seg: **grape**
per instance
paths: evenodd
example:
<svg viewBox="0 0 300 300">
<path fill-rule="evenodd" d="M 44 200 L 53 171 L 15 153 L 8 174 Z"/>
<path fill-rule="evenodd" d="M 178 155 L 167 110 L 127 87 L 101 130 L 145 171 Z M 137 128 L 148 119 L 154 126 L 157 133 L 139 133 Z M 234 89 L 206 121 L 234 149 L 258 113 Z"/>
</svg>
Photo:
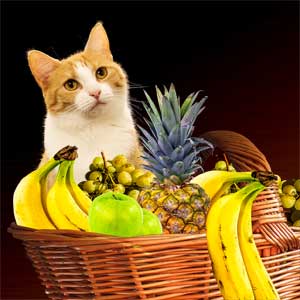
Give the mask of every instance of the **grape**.
<svg viewBox="0 0 300 300">
<path fill-rule="evenodd" d="M 281 200 L 281 201 L 284 208 L 292 208 L 294 205 L 296 201 L 295 197 L 288 195 L 284 194 L 280 196 Z"/>
<path fill-rule="evenodd" d="M 132 178 L 130 174 L 131 173 L 129 173 L 125 171 L 121 171 L 117 176 L 118 182 L 124 185 L 131 185 L 132 183 Z"/>
<path fill-rule="evenodd" d="M 92 164 L 89 165 L 89 169 L 90 171 L 94 171 L 97 170 L 97 166 L 92 163 Z"/>
<path fill-rule="evenodd" d="M 99 193 L 103 193 L 107 188 L 107 184 L 105 183 L 100 183 L 98 186 L 97 190 Z"/>
<path fill-rule="evenodd" d="M 116 169 L 117 170 L 118 170 L 124 165 L 127 163 L 127 158 L 123 155 L 117 155 L 117 156 L 113 158 L 112 163 L 112 164 Z"/>
<path fill-rule="evenodd" d="M 115 173 L 116 172 L 116 168 L 112 166 L 108 166 L 107 169 L 108 172 L 111 173 Z"/>
<path fill-rule="evenodd" d="M 83 190 L 84 190 L 89 193 L 89 194 L 94 192 L 96 189 L 96 183 L 92 180 L 88 180 L 84 182 L 83 185 Z"/>
<path fill-rule="evenodd" d="M 300 210 L 294 210 L 291 215 L 290 218 L 292 222 L 294 222 L 298 220 L 300 220 Z"/>
<path fill-rule="evenodd" d="M 92 171 L 88 171 L 85 175 L 86 180 L 89 180 L 89 176 Z"/>
<path fill-rule="evenodd" d="M 102 174 L 98 171 L 93 171 L 89 174 L 89 178 L 87 179 L 91 180 L 95 180 L 102 181 Z"/>
<path fill-rule="evenodd" d="M 140 191 L 135 189 L 130 191 L 129 191 L 127 195 L 137 200 L 140 192 Z"/>
<path fill-rule="evenodd" d="M 228 171 L 232 172 L 236 172 L 236 170 L 232 164 L 229 164 L 228 169 Z"/>
<path fill-rule="evenodd" d="M 146 170 L 144 175 L 151 178 L 153 180 L 155 176 L 153 173 L 147 170 L 147 172 Z"/>
<path fill-rule="evenodd" d="M 300 196 L 295 202 L 294 206 L 297 211 L 300 211 Z"/>
<path fill-rule="evenodd" d="M 104 165 L 104 162 L 102 157 L 99 156 L 94 158 L 92 163 L 96 169 L 102 169 Z"/>
<path fill-rule="evenodd" d="M 282 204 L 282 205 L 285 209 L 285 211 L 289 226 L 290 225 L 292 225 L 300 219 L 300 195 L 298 190 L 296 190 L 300 188 L 300 179 L 293 179 L 281 180 L 279 176 L 279 191 Z"/>
<path fill-rule="evenodd" d="M 111 162 L 110 161 L 106 161 L 106 168 L 112 167 L 113 166 Z"/>
<path fill-rule="evenodd" d="M 293 225 L 293 226 L 298 227 L 300 227 L 300 220 L 298 220 L 294 222 Z"/>
<path fill-rule="evenodd" d="M 291 196 L 296 196 L 297 194 L 296 188 L 292 185 L 285 185 L 282 189 L 282 191 L 283 193 L 288 195 Z"/>
<path fill-rule="evenodd" d="M 227 169 L 227 165 L 225 161 L 221 160 L 220 160 L 218 161 L 217 161 L 214 168 L 216 169 L 214 170 L 221 170 L 226 171 Z"/>
<path fill-rule="evenodd" d="M 124 193 L 125 192 L 125 188 L 124 185 L 120 184 L 115 184 L 113 187 L 113 191 L 115 192 Z"/>
<path fill-rule="evenodd" d="M 121 173 L 121 171 L 125 171 L 129 173 L 131 173 L 135 170 L 135 166 L 134 165 L 130 163 L 127 163 L 123 165 L 119 170 Z"/>
<path fill-rule="evenodd" d="M 136 182 L 137 186 L 143 188 L 152 186 L 151 185 L 153 180 L 152 176 L 150 176 L 146 174 L 139 176 L 136 180 Z"/>
<path fill-rule="evenodd" d="M 300 179 L 297 179 L 294 183 L 294 188 L 295 186 L 296 191 L 300 193 Z"/>
<path fill-rule="evenodd" d="M 281 177 L 279 175 L 275 174 L 274 174 L 276 178 L 276 183 L 277 181 L 278 185 L 280 185 L 282 181 L 281 182 Z"/>
<path fill-rule="evenodd" d="M 140 168 L 138 168 L 134 170 L 131 174 L 133 183 L 135 183 L 138 177 L 145 174 L 145 170 Z"/>
</svg>

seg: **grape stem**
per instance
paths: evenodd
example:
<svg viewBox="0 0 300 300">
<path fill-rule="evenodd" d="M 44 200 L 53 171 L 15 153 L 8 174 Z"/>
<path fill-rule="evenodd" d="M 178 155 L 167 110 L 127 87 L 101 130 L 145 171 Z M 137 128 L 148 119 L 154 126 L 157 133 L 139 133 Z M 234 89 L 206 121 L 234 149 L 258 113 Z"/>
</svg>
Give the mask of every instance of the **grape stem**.
<svg viewBox="0 0 300 300">
<path fill-rule="evenodd" d="M 224 152 L 223 155 L 226 165 L 227 171 L 229 171 L 229 162 L 226 154 Z M 237 190 L 239 190 L 240 189 L 237 183 L 232 184 L 234 185 Z"/>
<path fill-rule="evenodd" d="M 108 176 L 113 184 L 114 186 L 116 184 L 113 179 L 109 173 L 107 173 Z"/>
<path fill-rule="evenodd" d="M 229 171 L 229 162 L 225 153 L 223 153 L 223 155 L 226 165 L 227 171 Z"/>
<path fill-rule="evenodd" d="M 104 163 L 104 168 L 106 172 L 107 170 L 107 168 L 106 159 L 103 151 L 101 151 L 101 155 Z"/>
<path fill-rule="evenodd" d="M 101 151 L 101 155 L 104 163 L 104 166 L 105 178 L 104 182 L 106 182 L 108 177 L 109 177 L 114 186 L 115 184 L 115 183 L 111 176 L 110 175 L 108 171 L 106 160 L 105 156 L 103 151 Z"/>
</svg>

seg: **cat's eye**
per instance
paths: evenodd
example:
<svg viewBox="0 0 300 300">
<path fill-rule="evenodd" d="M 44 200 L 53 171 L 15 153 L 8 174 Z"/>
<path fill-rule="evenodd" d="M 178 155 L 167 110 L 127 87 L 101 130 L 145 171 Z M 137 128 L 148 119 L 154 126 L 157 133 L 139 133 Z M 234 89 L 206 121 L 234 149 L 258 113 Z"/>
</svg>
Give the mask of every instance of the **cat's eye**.
<svg viewBox="0 0 300 300">
<path fill-rule="evenodd" d="M 67 90 L 72 91 L 73 91 L 77 89 L 79 85 L 77 81 L 73 79 L 71 79 L 67 80 L 64 84 L 64 86 Z"/>
<path fill-rule="evenodd" d="M 98 79 L 102 79 L 106 77 L 108 72 L 106 67 L 101 67 L 99 68 L 98 68 L 96 72 L 96 76 Z"/>
</svg>

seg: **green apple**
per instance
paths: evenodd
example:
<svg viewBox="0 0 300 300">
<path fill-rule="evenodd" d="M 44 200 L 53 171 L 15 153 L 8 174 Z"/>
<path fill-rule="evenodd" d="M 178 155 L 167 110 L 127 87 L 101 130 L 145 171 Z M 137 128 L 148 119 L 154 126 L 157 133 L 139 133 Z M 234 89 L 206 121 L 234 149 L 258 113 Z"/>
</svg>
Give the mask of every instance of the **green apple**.
<svg viewBox="0 0 300 300">
<path fill-rule="evenodd" d="M 162 232 L 162 226 L 160 221 L 158 217 L 150 211 L 144 208 L 143 209 L 143 223 L 141 228 L 140 235 L 146 235 L 157 234 L 161 234 Z"/>
<path fill-rule="evenodd" d="M 130 237 L 139 235 L 143 222 L 143 213 L 142 209 L 136 200 L 126 195 L 115 192 L 108 192 L 99 196 L 94 199 L 90 208 L 88 217 L 90 229 L 94 232 L 122 237 Z"/>
</svg>

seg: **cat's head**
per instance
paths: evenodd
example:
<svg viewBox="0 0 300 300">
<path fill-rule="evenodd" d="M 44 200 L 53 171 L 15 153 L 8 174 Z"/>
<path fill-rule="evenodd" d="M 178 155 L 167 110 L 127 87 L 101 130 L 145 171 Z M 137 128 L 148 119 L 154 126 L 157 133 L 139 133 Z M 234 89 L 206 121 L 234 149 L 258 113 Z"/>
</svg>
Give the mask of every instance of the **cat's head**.
<svg viewBox="0 0 300 300">
<path fill-rule="evenodd" d="M 72 55 L 66 59 L 60 60 L 55 59 L 42 52 L 35 50 L 28 51 L 28 60 L 31 71 L 35 79 L 42 90 L 48 112 L 53 114 L 60 113 L 73 113 L 75 112 L 87 117 L 94 117 L 103 114 L 115 113 L 127 107 L 128 105 L 128 86 L 126 74 L 119 64 L 114 61 L 110 50 L 109 41 L 105 29 L 99 21 L 92 29 L 87 42 L 83 51 Z"/>
</svg>

